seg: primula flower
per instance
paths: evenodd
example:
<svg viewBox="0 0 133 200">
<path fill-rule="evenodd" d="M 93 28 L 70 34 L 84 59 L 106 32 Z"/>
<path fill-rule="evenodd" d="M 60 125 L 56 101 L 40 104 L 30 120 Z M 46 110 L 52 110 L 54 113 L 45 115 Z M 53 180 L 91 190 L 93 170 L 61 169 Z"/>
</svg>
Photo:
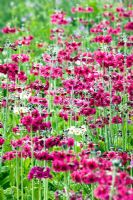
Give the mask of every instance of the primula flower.
<svg viewBox="0 0 133 200">
<path fill-rule="evenodd" d="M 0 137 L 0 146 L 2 146 L 4 144 L 5 140 L 3 137 Z"/>
<path fill-rule="evenodd" d="M 123 120 L 122 119 L 120 116 L 114 116 L 112 119 L 112 123 L 115 124 L 121 124 Z"/>
<path fill-rule="evenodd" d="M 115 104 L 120 104 L 122 100 L 121 96 L 116 96 L 116 95 L 112 97 L 112 103 Z"/>
<path fill-rule="evenodd" d="M 105 185 L 99 185 L 94 191 L 94 196 L 99 199 L 104 200 L 110 199 L 109 198 L 109 187 Z"/>
<path fill-rule="evenodd" d="M 85 8 L 81 6 L 77 7 L 72 7 L 71 12 L 74 13 L 78 12 L 81 13 L 90 13 L 94 11 L 95 10 L 91 7 L 87 7 Z"/>
<path fill-rule="evenodd" d="M 70 147 L 74 146 L 74 139 L 72 138 L 68 138 L 67 143 L 68 147 Z"/>
<path fill-rule="evenodd" d="M 20 62 L 24 63 L 29 61 L 29 56 L 25 54 L 12 54 L 11 58 L 13 59 L 11 60 L 17 63 Z"/>
<path fill-rule="evenodd" d="M 28 125 L 32 125 L 32 118 L 29 114 L 28 116 L 26 116 L 21 119 L 21 123 L 26 126 Z"/>
<path fill-rule="evenodd" d="M 16 156 L 17 152 L 15 151 L 9 151 L 11 152 L 6 152 L 2 157 L 2 159 L 3 161 L 10 160 L 14 159 Z"/>
<path fill-rule="evenodd" d="M 45 168 L 37 166 L 36 166 L 34 167 L 30 170 L 30 171 L 28 175 L 28 179 L 31 180 L 34 178 L 41 179 L 52 178 L 52 175 L 50 173 L 50 168 L 47 167 Z"/>
<path fill-rule="evenodd" d="M 5 26 L 2 30 L 2 33 L 7 34 L 14 34 L 17 30 L 17 29 L 13 27 L 14 28 L 12 28 L 8 26 L 6 28 Z"/>
<path fill-rule="evenodd" d="M 87 173 L 85 173 L 82 177 L 82 182 L 86 184 L 90 184 L 95 183 L 97 182 L 97 178 L 96 174 L 95 174 L 91 172 Z"/>
<path fill-rule="evenodd" d="M 30 35 L 26 37 L 24 37 L 21 39 L 15 41 L 15 45 L 19 46 L 17 45 L 21 45 L 25 46 L 23 45 L 28 46 L 32 43 L 30 42 L 35 38 L 31 35 Z"/>
<path fill-rule="evenodd" d="M 62 12 L 56 12 L 51 15 L 51 20 L 52 24 L 65 25 L 67 25 L 69 23 L 68 20 L 65 19 L 65 17 L 66 13 Z"/>
<path fill-rule="evenodd" d="M 69 170 L 69 166 L 68 163 L 66 163 L 60 160 L 54 160 L 53 163 L 53 167 L 54 171 L 58 172 L 62 172 L 60 171 L 64 172 Z"/>
<path fill-rule="evenodd" d="M 126 31 L 133 31 L 133 22 L 128 22 L 124 27 Z"/>
</svg>

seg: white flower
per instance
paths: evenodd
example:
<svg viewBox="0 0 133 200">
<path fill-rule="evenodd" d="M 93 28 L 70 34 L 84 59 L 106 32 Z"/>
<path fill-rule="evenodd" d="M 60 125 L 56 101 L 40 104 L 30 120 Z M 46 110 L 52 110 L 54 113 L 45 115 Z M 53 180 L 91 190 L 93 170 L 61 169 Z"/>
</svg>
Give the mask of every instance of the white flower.
<svg viewBox="0 0 133 200">
<path fill-rule="evenodd" d="M 32 95 L 30 93 L 23 91 L 25 92 L 20 93 L 20 99 L 22 100 L 27 99 Z"/>
<path fill-rule="evenodd" d="M 14 107 L 13 111 L 15 114 L 19 114 L 19 107 Z"/>
<path fill-rule="evenodd" d="M 3 51 L 2 53 L 3 55 L 7 55 L 9 53 L 7 51 Z"/>
<path fill-rule="evenodd" d="M 0 78 L 3 77 L 1 78 L 6 78 L 8 76 L 4 75 L 6 74 L 0 73 Z"/>
<path fill-rule="evenodd" d="M 85 125 L 82 125 L 81 128 L 83 132 L 86 132 L 87 130 Z"/>
<path fill-rule="evenodd" d="M 77 65 L 81 65 L 81 62 L 79 60 L 75 62 Z"/>
<path fill-rule="evenodd" d="M 79 128 L 80 127 L 71 126 L 68 131 L 68 134 L 80 135 L 86 132 L 87 130 L 85 125 L 83 125 Z"/>
<path fill-rule="evenodd" d="M 9 63 L 13 61 L 9 58 L 5 58 L 4 61 L 4 63 L 9 62 Z"/>
<path fill-rule="evenodd" d="M 15 106 L 13 110 L 13 111 L 15 114 L 26 113 L 28 112 L 28 108 L 26 107 L 19 107 Z"/>
</svg>

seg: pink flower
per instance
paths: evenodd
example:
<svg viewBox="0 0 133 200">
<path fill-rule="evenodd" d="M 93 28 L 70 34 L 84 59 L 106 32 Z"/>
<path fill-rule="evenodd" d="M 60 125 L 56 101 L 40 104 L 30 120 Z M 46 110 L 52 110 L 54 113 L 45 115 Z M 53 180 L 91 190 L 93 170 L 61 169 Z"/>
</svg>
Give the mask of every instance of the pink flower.
<svg viewBox="0 0 133 200">
<path fill-rule="evenodd" d="M 25 82 L 27 80 L 27 76 L 26 76 L 25 72 L 21 71 L 18 73 L 18 80 L 22 82 Z"/>
<path fill-rule="evenodd" d="M 124 27 L 126 31 L 133 31 L 133 22 L 128 22 Z"/>
<path fill-rule="evenodd" d="M 112 103 L 115 104 L 120 104 L 122 100 L 121 96 L 116 96 L 116 95 L 112 97 Z"/>
<path fill-rule="evenodd" d="M 8 26 L 6 28 L 5 26 L 2 30 L 3 33 L 6 34 L 10 34 L 11 32 L 11 34 L 16 32 L 17 31 L 16 28 L 12 28 Z"/>
<path fill-rule="evenodd" d="M 12 61 L 17 62 L 15 63 L 22 62 L 24 63 L 29 61 L 29 56 L 25 54 L 12 54 L 11 59 L 12 57 Z"/>
<path fill-rule="evenodd" d="M 0 137 L 0 146 L 2 146 L 4 144 L 5 140 L 4 138 Z"/>
<path fill-rule="evenodd" d="M 63 12 L 56 12 L 51 15 L 51 20 L 52 24 L 65 25 L 67 25 L 69 22 L 65 19 L 65 15 L 67 15 Z"/>
<path fill-rule="evenodd" d="M 68 138 L 67 143 L 68 147 L 70 147 L 74 146 L 74 139 L 72 138 Z"/>
<path fill-rule="evenodd" d="M 81 183 L 82 182 L 82 178 L 81 180 L 82 176 L 80 172 L 81 171 L 74 171 L 71 175 L 72 180 L 78 183 Z"/>
<path fill-rule="evenodd" d="M 122 122 L 122 118 L 119 116 L 114 116 L 112 119 L 112 123 L 115 124 L 121 124 Z"/>
<path fill-rule="evenodd" d="M 108 200 L 109 198 L 109 187 L 105 185 L 99 185 L 94 191 L 94 196 L 99 199 L 104 200 Z"/>
<path fill-rule="evenodd" d="M 30 170 L 30 171 L 28 175 L 28 179 L 31 180 L 34 178 L 41 179 L 46 178 L 44 179 L 48 178 L 52 178 L 52 175 L 50 173 L 50 168 L 46 167 L 46 168 L 36 166 L 34 167 Z"/>
<path fill-rule="evenodd" d="M 32 125 L 32 121 L 33 121 L 31 116 L 29 115 L 27 116 L 26 116 L 21 119 L 21 123 L 26 126 L 31 125 Z"/>
<path fill-rule="evenodd" d="M 95 174 L 91 172 L 87 172 L 89 173 L 85 173 L 82 177 L 82 179 L 83 183 L 88 184 L 96 183 L 97 181 L 97 179 L 96 174 Z"/>
</svg>

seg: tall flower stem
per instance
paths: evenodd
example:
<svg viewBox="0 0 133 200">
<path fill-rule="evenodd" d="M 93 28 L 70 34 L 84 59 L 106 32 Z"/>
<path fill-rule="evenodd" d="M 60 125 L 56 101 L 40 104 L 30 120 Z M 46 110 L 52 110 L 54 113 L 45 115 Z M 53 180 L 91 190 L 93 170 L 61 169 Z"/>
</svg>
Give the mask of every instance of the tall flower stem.
<svg viewBox="0 0 133 200">
<path fill-rule="evenodd" d="M 39 200 L 42 200 L 41 193 L 41 180 L 39 180 Z"/>
<path fill-rule="evenodd" d="M 16 153 L 16 180 L 17 194 L 17 200 L 19 200 L 19 175 L 18 162 L 18 155 Z"/>
<path fill-rule="evenodd" d="M 65 181 L 65 188 L 66 196 L 66 200 L 69 200 L 69 173 L 66 172 L 64 176 L 66 177 L 64 177 Z"/>
<path fill-rule="evenodd" d="M 44 179 L 43 181 L 44 187 L 44 200 L 48 200 L 48 179 Z M 44 167 L 46 167 L 47 163 L 46 165 L 46 161 L 44 161 Z"/>
<path fill-rule="evenodd" d="M 91 184 L 91 199 L 94 200 L 94 186 L 95 185 Z"/>
<path fill-rule="evenodd" d="M 44 179 L 44 200 L 48 200 L 48 179 Z"/>
<path fill-rule="evenodd" d="M 114 165 L 113 169 L 112 178 L 112 182 L 110 191 L 110 195 L 109 200 L 112 200 L 113 198 L 114 189 L 115 181 L 116 171 L 116 167 Z"/>
<path fill-rule="evenodd" d="M 23 198 L 23 159 L 21 155 L 21 200 L 25 199 Z M 21 154 L 22 155 L 22 154 Z"/>
<path fill-rule="evenodd" d="M 33 147 L 34 149 L 32 138 L 33 138 L 32 129 L 30 133 L 31 141 L 31 166 L 32 168 L 34 163 L 33 156 L 33 149 L 34 151 Z M 34 179 L 32 179 L 32 200 L 34 200 Z"/>
</svg>

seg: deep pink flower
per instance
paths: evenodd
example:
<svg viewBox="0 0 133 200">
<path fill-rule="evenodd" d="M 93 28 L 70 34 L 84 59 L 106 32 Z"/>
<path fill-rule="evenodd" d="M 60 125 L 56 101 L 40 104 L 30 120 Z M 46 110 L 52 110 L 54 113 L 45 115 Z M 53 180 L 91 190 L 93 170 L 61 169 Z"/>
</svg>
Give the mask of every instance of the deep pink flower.
<svg viewBox="0 0 133 200">
<path fill-rule="evenodd" d="M 8 26 L 6 28 L 5 26 L 2 30 L 2 31 L 4 34 L 8 34 L 11 33 L 12 34 L 16 32 L 17 30 L 17 29 L 13 27 L 14 28 L 12 28 Z"/>
<path fill-rule="evenodd" d="M 133 31 L 133 22 L 128 22 L 124 27 L 126 31 Z"/>
<path fill-rule="evenodd" d="M 68 138 L 67 143 L 68 147 L 70 147 L 74 146 L 74 139 L 72 138 Z"/>
<path fill-rule="evenodd" d="M 116 95 L 112 97 L 112 103 L 115 104 L 120 104 L 122 100 L 121 96 L 116 96 Z"/>
<path fill-rule="evenodd" d="M 94 191 L 94 196 L 99 199 L 104 200 L 109 200 L 109 187 L 105 185 L 99 185 Z"/>
<path fill-rule="evenodd" d="M 112 123 L 115 124 L 121 124 L 122 122 L 122 118 L 119 116 L 114 116 L 112 119 Z"/>
<path fill-rule="evenodd" d="M 5 140 L 3 137 L 0 137 L 0 146 L 2 146 L 4 144 Z"/>
<path fill-rule="evenodd" d="M 82 179 L 83 183 L 88 184 L 96 183 L 97 182 L 97 178 L 95 174 L 91 172 L 87 173 L 85 173 L 82 177 Z"/>
<path fill-rule="evenodd" d="M 37 166 L 33 167 L 30 171 L 28 175 L 28 179 L 31 180 L 34 178 L 41 179 L 46 178 L 44 179 L 48 178 L 52 178 L 52 175 L 50 173 L 50 168 L 47 167 L 45 168 Z"/>
<path fill-rule="evenodd" d="M 24 116 L 21 120 L 21 123 L 26 126 L 31 125 L 32 125 L 32 118 L 29 114 L 28 116 Z"/>
<path fill-rule="evenodd" d="M 17 62 L 15 63 L 22 62 L 24 63 L 29 61 L 29 56 L 25 54 L 12 54 L 11 59 L 12 57 L 12 61 Z"/>
</svg>

